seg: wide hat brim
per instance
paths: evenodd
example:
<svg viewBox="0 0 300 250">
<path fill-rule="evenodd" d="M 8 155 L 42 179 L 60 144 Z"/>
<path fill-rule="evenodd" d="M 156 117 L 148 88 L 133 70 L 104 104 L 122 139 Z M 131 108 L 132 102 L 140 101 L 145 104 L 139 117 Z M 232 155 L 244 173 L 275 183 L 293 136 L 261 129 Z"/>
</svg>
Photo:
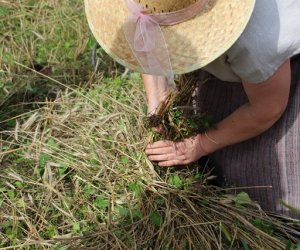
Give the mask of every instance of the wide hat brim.
<svg viewBox="0 0 300 250">
<path fill-rule="evenodd" d="M 173 70 L 175 74 L 183 74 L 204 67 L 224 53 L 232 46 L 242 33 L 250 19 L 255 4 L 255 0 L 211 0 L 206 9 L 194 18 L 185 22 L 171 26 L 163 26 L 162 29 L 167 45 Z M 142 69 L 131 50 L 123 33 L 123 25 L 129 14 L 124 0 L 85 0 L 85 7 L 87 19 L 91 30 L 96 39 L 102 48 L 113 58 L 121 64 L 130 69 L 143 73 Z"/>
</svg>

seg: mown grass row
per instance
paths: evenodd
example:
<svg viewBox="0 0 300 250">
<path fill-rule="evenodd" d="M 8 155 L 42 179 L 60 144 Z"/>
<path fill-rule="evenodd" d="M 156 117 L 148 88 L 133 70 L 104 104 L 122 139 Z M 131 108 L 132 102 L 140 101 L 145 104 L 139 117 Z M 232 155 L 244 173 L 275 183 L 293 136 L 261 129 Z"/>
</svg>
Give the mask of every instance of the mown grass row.
<svg viewBox="0 0 300 250">
<path fill-rule="evenodd" d="M 246 193 L 241 193 L 235 196 L 228 194 L 224 190 L 209 185 L 210 173 L 205 170 L 205 166 L 195 166 L 191 168 L 177 168 L 161 169 L 149 162 L 144 154 L 144 148 L 153 136 L 144 126 L 145 116 L 145 99 L 139 76 L 134 74 L 130 79 L 117 78 L 113 80 L 97 78 L 90 89 L 68 89 L 60 93 L 54 101 L 44 102 L 40 108 L 23 115 L 16 119 L 16 126 L 11 130 L 1 131 L 1 147 L 0 202 L 0 246 L 6 249 L 139 249 L 147 248 L 168 249 L 296 249 L 298 223 L 288 219 L 277 219 L 266 215 L 256 204 L 251 201 Z"/>
</svg>

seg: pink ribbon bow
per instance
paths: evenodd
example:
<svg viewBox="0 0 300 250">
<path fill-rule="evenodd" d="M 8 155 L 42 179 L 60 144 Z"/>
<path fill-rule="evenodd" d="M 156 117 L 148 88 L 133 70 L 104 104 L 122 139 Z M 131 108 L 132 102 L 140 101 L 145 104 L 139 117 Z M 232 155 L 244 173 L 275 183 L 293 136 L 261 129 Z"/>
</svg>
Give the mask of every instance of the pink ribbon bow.
<svg viewBox="0 0 300 250">
<path fill-rule="evenodd" d="M 124 33 L 128 43 L 135 56 L 143 70 L 144 73 L 154 75 L 162 76 L 166 76 L 169 80 L 169 81 L 173 81 L 173 72 L 169 56 L 168 50 L 164 36 L 160 26 L 150 15 L 144 13 L 144 9 L 139 5 L 130 0 L 125 0 L 126 3 L 129 10 L 130 14 L 124 25 Z"/>
<path fill-rule="evenodd" d="M 173 25 L 191 19 L 202 11 L 209 1 L 207 0 L 198 1 L 186 8 L 181 10 L 169 13 L 147 14 L 141 5 L 138 4 L 131 0 L 124 0 L 128 8 L 130 14 L 124 24 L 123 28 L 126 39 L 132 51 L 143 70 L 144 73 L 154 75 L 167 77 L 169 84 L 174 86 L 174 76 L 168 50 L 167 44 L 165 40 L 161 25 Z"/>
</svg>

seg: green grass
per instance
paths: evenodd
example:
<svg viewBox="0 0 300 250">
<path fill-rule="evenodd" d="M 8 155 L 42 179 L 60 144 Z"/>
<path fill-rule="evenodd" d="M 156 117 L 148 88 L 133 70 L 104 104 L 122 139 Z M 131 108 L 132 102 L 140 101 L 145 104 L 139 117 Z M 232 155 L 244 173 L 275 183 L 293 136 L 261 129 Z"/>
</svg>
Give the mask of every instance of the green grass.
<svg viewBox="0 0 300 250">
<path fill-rule="evenodd" d="M 53 0 L 47 1 L 28 1 L 10 1 L 2 3 L 0 10 L 2 39 L 1 40 L 1 68 L 6 66 L 12 71 L 15 67 L 21 70 L 12 62 L 17 61 L 26 65 L 31 66 L 38 64 L 44 65 L 53 64 L 64 66 L 71 62 L 73 67 L 75 62 L 80 63 L 79 57 L 84 56 L 84 52 L 88 44 L 92 42 L 85 19 L 83 5 L 81 1 L 65 1 L 67 0 L 57 1 Z"/>
<path fill-rule="evenodd" d="M 28 104 L 24 106 L 24 102 L 29 103 L 33 101 L 44 101 L 46 95 L 49 98 L 54 98 L 60 86 L 48 80 L 21 66 L 23 65 L 46 74 L 62 82 L 69 84 L 80 84 L 84 79 L 91 67 L 88 63 L 89 57 L 89 51 L 94 41 L 90 35 L 86 24 L 82 5 L 81 1 L 22 1 L 1 1 L 0 6 L 0 95 L 1 116 L 2 120 L 27 111 Z M 10 108 L 11 105 L 18 105 Z"/>
<path fill-rule="evenodd" d="M 44 1 L 18 0 L 14 1 L 10 0 L 0 2 L 0 105 L 1 109 L 0 114 L 2 120 L 23 113 L 32 108 L 31 106 L 32 102 L 44 101 L 46 96 L 49 100 L 54 99 L 58 90 L 63 89 L 62 86 L 44 77 L 35 73 L 27 68 L 35 70 L 69 86 L 74 85 L 81 86 L 89 81 L 90 75 L 94 74 L 94 70 L 91 65 L 91 51 L 95 41 L 89 30 L 85 16 L 83 2 L 78 0 L 71 1 L 65 0 L 60 1 L 54 0 Z M 98 71 L 103 75 L 108 76 L 115 75 L 117 71 L 116 65 L 102 50 L 98 50 L 99 61 L 98 62 Z M 8 108 L 13 105 L 18 107 Z M 35 109 L 38 106 L 33 104 Z"/>
</svg>

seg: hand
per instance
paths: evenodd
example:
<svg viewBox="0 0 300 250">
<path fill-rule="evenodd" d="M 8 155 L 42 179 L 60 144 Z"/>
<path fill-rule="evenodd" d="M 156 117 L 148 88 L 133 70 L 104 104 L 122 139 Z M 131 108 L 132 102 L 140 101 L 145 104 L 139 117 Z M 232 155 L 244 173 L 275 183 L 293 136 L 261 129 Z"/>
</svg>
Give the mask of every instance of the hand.
<svg viewBox="0 0 300 250">
<path fill-rule="evenodd" d="M 148 145 L 146 149 L 146 153 L 149 159 L 149 160 L 153 161 L 158 162 L 158 166 L 167 167 L 178 165 L 185 165 L 194 162 L 203 156 L 208 154 L 203 150 L 201 142 L 201 135 L 199 135 L 185 139 L 179 142 L 165 141 L 158 141 Z"/>
</svg>

